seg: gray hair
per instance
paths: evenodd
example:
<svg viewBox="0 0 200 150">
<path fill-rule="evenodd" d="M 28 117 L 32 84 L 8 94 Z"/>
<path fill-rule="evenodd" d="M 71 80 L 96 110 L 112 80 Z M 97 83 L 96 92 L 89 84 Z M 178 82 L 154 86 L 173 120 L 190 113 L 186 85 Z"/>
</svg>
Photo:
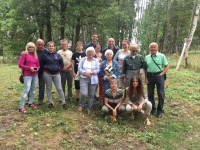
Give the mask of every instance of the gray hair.
<svg viewBox="0 0 200 150">
<path fill-rule="evenodd" d="M 138 51 L 138 44 L 133 44 L 130 46 L 130 50 L 132 50 L 132 48 L 137 48 Z"/>
<path fill-rule="evenodd" d="M 86 56 L 89 51 L 93 51 L 95 55 L 95 49 L 92 47 L 88 47 L 86 50 Z"/>
<path fill-rule="evenodd" d="M 113 51 L 111 49 L 107 49 L 105 53 L 105 57 L 107 54 L 107 53 L 111 53 L 113 57 Z"/>
</svg>

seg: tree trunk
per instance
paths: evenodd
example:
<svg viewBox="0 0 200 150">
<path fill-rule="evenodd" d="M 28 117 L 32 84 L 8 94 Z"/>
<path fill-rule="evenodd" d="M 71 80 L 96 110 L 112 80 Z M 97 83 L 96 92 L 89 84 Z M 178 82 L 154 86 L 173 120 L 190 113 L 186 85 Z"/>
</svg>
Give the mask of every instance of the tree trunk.
<svg viewBox="0 0 200 150">
<path fill-rule="evenodd" d="M 66 17 L 65 12 L 66 8 L 66 4 L 65 0 L 61 0 L 60 5 L 60 15 L 61 19 L 60 17 L 61 21 L 60 34 L 60 39 L 64 39 L 65 37 L 65 23 L 66 19 L 65 15 Z"/>
<path fill-rule="evenodd" d="M 50 8 L 48 8 L 47 11 L 47 18 L 46 22 L 47 32 L 47 41 L 52 41 L 52 33 L 51 28 L 52 30 L 51 26 L 51 22 L 50 18 L 51 20 L 51 15 Z"/>
<path fill-rule="evenodd" d="M 192 27 L 188 36 L 186 44 L 185 53 L 185 63 L 186 67 L 188 64 L 187 59 L 188 61 L 188 51 L 190 47 L 193 37 L 194 33 L 196 29 L 199 15 L 200 8 L 200 4 L 198 4 L 196 8 L 196 11 L 195 11 L 193 20 Z"/>
<path fill-rule="evenodd" d="M 75 28 L 75 43 L 77 43 L 78 42 L 80 37 L 79 38 L 80 34 L 80 30 L 81 28 L 80 21 L 80 17 L 76 20 L 78 21 Z"/>
</svg>

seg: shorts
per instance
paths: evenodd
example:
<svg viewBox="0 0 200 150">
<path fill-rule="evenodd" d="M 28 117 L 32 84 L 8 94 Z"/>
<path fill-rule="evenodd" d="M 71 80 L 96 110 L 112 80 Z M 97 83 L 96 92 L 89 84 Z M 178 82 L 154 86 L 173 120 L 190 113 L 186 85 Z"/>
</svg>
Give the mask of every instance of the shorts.
<svg viewBox="0 0 200 150">
<path fill-rule="evenodd" d="M 80 81 L 78 80 L 74 80 L 75 89 L 78 90 L 80 90 Z"/>
</svg>

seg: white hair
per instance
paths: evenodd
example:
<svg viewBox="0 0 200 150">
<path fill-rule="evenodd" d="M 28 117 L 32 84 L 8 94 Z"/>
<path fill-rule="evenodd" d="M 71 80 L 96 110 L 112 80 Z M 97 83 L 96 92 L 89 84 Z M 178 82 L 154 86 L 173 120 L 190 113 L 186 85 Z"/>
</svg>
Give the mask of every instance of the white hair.
<svg viewBox="0 0 200 150">
<path fill-rule="evenodd" d="M 113 57 L 113 51 L 111 49 L 107 49 L 105 53 L 105 57 L 107 54 L 107 53 L 111 53 Z"/>
<path fill-rule="evenodd" d="M 86 56 L 89 51 L 93 51 L 95 55 L 95 49 L 92 47 L 88 47 L 86 50 Z"/>
</svg>

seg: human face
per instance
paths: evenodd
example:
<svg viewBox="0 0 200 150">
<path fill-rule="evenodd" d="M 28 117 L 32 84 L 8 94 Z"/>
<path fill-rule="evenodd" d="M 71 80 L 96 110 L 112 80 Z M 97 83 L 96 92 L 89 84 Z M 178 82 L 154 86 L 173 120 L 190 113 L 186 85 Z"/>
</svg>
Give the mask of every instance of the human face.
<svg viewBox="0 0 200 150">
<path fill-rule="evenodd" d="M 139 48 L 135 46 L 131 48 L 131 55 L 134 56 L 137 54 L 138 49 Z"/>
<path fill-rule="evenodd" d="M 51 54 L 55 49 L 55 48 L 54 44 L 49 44 L 48 46 L 48 50 Z"/>
<path fill-rule="evenodd" d="M 30 47 L 32 46 L 28 47 L 28 51 L 30 52 L 34 52 L 35 48 L 36 47 Z"/>
<path fill-rule="evenodd" d="M 79 52 L 82 52 L 83 46 L 82 44 L 77 44 L 77 46 L 76 47 Z"/>
<path fill-rule="evenodd" d="M 158 49 L 158 44 L 156 43 L 151 43 L 149 47 L 149 49 L 152 55 L 155 55 L 157 53 Z"/>
<path fill-rule="evenodd" d="M 113 47 L 115 43 L 115 42 L 113 38 L 109 38 L 108 43 L 108 47 Z"/>
<path fill-rule="evenodd" d="M 111 52 L 107 52 L 109 53 L 106 53 L 106 59 L 108 60 L 112 60 L 113 56 Z"/>
<path fill-rule="evenodd" d="M 93 59 L 94 53 L 92 50 L 90 50 L 88 51 L 87 52 L 87 57 L 91 59 L 92 57 Z"/>
<path fill-rule="evenodd" d="M 98 35 L 94 35 L 96 34 L 92 35 L 92 42 L 96 43 L 98 40 Z"/>
<path fill-rule="evenodd" d="M 97 52 L 100 52 L 101 48 L 101 47 L 98 43 L 95 48 L 96 53 Z"/>
<path fill-rule="evenodd" d="M 64 41 L 62 42 L 61 43 L 62 50 L 64 50 L 64 51 L 68 49 L 68 42 Z"/>
<path fill-rule="evenodd" d="M 122 48 L 124 49 L 128 49 L 129 45 L 127 42 L 122 42 Z"/>
<path fill-rule="evenodd" d="M 136 88 L 138 85 L 138 80 L 135 78 L 134 78 L 132 83 L 134 88 Z"/>
<path fill-rule="evenodd" d="M 40 51 L 44 50 L 44 41 L 42 40 L 38 40 L 36 43 L 37 50 L 42 50 Z"/>
<path fill-rule="evenodd" d="M 112 90 L 116 90 L 118 87 L 118 83 L 114 81 L 110 83 L 110 87 Z"/>
</svg>

